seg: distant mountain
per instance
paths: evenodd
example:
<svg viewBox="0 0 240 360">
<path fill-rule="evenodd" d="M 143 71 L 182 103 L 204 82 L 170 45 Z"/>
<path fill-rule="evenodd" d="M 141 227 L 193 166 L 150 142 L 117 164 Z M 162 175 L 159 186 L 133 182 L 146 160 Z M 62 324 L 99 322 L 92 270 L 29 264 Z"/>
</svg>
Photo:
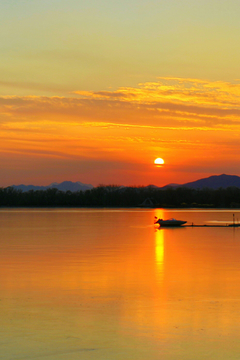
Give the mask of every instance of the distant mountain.
<svg viewBox="0 0 240 360">
<path fill-rule="evenodd" d="M 65 182 L 59 183 L 53 183 L 47 186 L 42 186 L 26 185 L 20 184 L 22 185 L 14 185 L 10 186 L 13 187 L 15 189 L 21 190 L 24 192 L 26 192 L 32 190 L 36 191 L 37 190 L 46 190 L 50 188 L 55 188 L 61 191 L 65 191 L 63 192 L 70 191 L 74 192 L 79 191 L 84 191 L 90 189 L 91 189 L 94 187 L 90 184 L 86 184 L 79 182 L 63 181 Z"/>
<path fill-rule="evenodd" d="M 163 190 L 165 190 L 171 188 L 175 188 L 180 187 L 185 185 L 182 185 L 174 183 L 171 183 L 166 185 L 160 188 Z"/>
<path fill-rule="evenodd" d="M 90 189 L 91 189 L 94 187 L 90 184 L 86 184 L 79 182 L 74 182 L 76 183 L 69 181 L 65 181 L 59 184 L 55 183 L 51 184 L 52 189 L 53 188 L 57 188 L 59 190 L 63 191 L 67 191 L 69 190 L 73 192 L 82 190 L 83 191 Z"/>
<path fill-rule="evenodd" d="M 195 189 L 199 189 L 208 188 L 216 190 L 217 189 L 221 188 L 234 187 L 239 187 L 240 189 L 240 177 L 235 175 L 229 175 L 224 174 L 220 175 L 217 175 L 211 176 L 207 178 L 200 179 L 196 181 L 186 183 L 181 185 L 179 184 L 170 184 L 163 187 L 160 189 L 166 189 L 170 187 L 174 188 L 183 187 Z"/>
<path fill-rule="evenodd" d="M 173 183 L 166 185 L 162 187 L 158 187 L 154 185 L 149 185 L 144 188 L 149 189 L 158 189 L 165 190 L 169 188 L 174 188 L 183 187 L 195 189 L 200 189 L 207 188 L 214 189 L 232 187 L 236 187 L 240 188 L 240 177 L 235 175 L 229 175 L 223 174 L 221 175 L 216 175 L 183 184 L 177 184 Z M 24 192 L 31 190 L 46 190 L 50 188 L 55 188 L 61 191 L 70 191 L 74 192 L 79 191 L 83 191 L 94 188 L 92 184 L 86 184 L 78 182 L 65 181 L 61 183 L 53 183 L 47 186 L 22 185 L 12 185 L 13 188 L 21 190 Z M 129 188 L 128 187 L 122 186 L 118 188 L 123 191 Z"/>
</svg>

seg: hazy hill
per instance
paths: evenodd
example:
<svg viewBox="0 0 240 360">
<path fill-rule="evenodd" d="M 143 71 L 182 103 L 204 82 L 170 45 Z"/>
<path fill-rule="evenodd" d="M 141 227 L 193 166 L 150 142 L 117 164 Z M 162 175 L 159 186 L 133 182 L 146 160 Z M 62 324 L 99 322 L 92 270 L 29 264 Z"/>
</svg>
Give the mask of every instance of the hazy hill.
<svg viewBox="0 0 240 360">
<path fill-rule="evenodd" d="M 158 187 L 154 185 L 150 185 L 145 187 L 146 191 L 148 189 L 158 190 L 157 189 L 165 190 L 169 188 L 174 188 L 182 187 L 196 189 L 202 189 L 206 188 L 215 189 L 223 188 L 224 189 L 230 187 L 236 187 L 240 188 L 240 177 L 235 175 L 229 175 L 223 174 L 221 175 L 216 175 L 183 184 L 178 184 L 172 183 L 167 185 L 163 187 Z M 13 188 L 22 190 L 24 192 L 31 190 L 46 190 L 50 188 L 55 188 L 62 191 L 69 191 L 74 192 L 79 191 L 83 191 L 94 188 L 91 184 L 86 184 L 79 182 L 65 181 L 61 183 L 53 183 L 47 186 L 22 185 L 12 185 Z M 122 190 L 126 190 L 130 187 L 121 186 L 123 187 L 118 187 Z"/>
<path fill-rule="evenodd" d="M 181 185 L 179 184 L 170 184 L 163 187 L 162 189 L 165 189 L 171 187 L 175 188 L 179 187 L 183 187 L 195 189 L 199 189 L 208 188 L 215 189 L 232 187 L 236 187 L 240 188 L 240 177 L 235 175 L 229 175 L 223 174 L 221 175 L 217 175 L 211 176 L 207 178 L 200 179 L 196 181 L 186 183 Z"/>
<path fill-rule="evenodd" d="M 12 187 L 16 189 L 21 190 L 24 192 L 26 192 L 30 190 L 35 190 L 33 191 L 40 190 L 46 190 L 50 188 L 55 188 L 62 191 L 70 191 L 74 192 L 79 191 L 84 191 L 90 189 L 91 189 L 94 187 L 90 184 L 86 184 L 79 182 L 63 181 L 65 182 L 59 183 L 53 183 L 47 186 L 42 186 L 26 185 L 20 184 L 22 185 L 12 185 Z"/>
</svg>

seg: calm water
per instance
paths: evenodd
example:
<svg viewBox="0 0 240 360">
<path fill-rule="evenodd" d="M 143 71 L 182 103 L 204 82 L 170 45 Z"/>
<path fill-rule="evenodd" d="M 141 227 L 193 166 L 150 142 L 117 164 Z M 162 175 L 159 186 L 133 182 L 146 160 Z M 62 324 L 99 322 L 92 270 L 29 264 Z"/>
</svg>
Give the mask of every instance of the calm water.
<svg viewBox="0 0 240 360">
<path fill-rule="evenodd" d="M 208 359 L 225 360 L 240 359 L 240 228 L 186 228 L 158 230 L 153 227 L 154 215 L 166 218 L 174 217 L 196 223 L 209 221 L 232 222 L 232 211 L 195 210 L 181 211 L 147 210 L 74 210 L 63 209 L 59 210 L 0 210 L 1 235 L 0 240 L 0 359 L 82 360 L 189 360 Z M 240 212 L 235 211 L 235 217 L 240 219 Z"/>
</svg>

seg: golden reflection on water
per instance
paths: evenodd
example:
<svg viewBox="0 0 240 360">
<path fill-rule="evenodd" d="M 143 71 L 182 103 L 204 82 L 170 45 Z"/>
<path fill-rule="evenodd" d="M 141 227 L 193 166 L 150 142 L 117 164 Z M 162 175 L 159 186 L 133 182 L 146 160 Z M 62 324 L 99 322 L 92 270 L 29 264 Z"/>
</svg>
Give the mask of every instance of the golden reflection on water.
<svg viewBox="0 0 240 360">
<path fill-rule="evenodd" d="M 222 213 L 207 216 L 204 212 L 179 214 L 158 209 L 152 211 L 114 212 L 100 211 L 76 212 L 0 213 L 1 230 L 0 247 L 0 296 L 1 326 L 0 359 L 27 359 L 44 357 L 50 360 L 97 360 L 101 359 L 128 360 L 181 360 L 210 358 L 214 360 L 236 359 L 240 351 L 240 326 L 238 320 L 240 308 L 240 229 L 196 228 L 156 229 L 153 224 L 154 215 L 161 218 L 177 217 L 196 222 L 194 216 L 202 221 L 214 219 L 223 220 L 230 214 Z"/>
<path fill-rule="evenodd" d="M 163 229 L 159 230 L 157 229 L 155 232 L 155 256 L 156 262 L 157 274 L 158 282 L 160 282 L 163 280 L 164 272 L 164 231 Z"/>
</svg>

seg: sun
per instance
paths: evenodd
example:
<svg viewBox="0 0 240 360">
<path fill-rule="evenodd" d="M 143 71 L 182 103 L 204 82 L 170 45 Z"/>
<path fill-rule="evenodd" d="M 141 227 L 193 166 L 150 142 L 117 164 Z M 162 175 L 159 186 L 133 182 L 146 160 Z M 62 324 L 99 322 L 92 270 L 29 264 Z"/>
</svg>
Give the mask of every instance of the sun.
<svg viewBox="0 0 240 360">
<path fill-rule="evenodd" d="M 164 160 L 161 158 L 157 158 L 154 160 L 154 164 L 157 165 L 163 165 L 164 164 Z"/>
</svg>

